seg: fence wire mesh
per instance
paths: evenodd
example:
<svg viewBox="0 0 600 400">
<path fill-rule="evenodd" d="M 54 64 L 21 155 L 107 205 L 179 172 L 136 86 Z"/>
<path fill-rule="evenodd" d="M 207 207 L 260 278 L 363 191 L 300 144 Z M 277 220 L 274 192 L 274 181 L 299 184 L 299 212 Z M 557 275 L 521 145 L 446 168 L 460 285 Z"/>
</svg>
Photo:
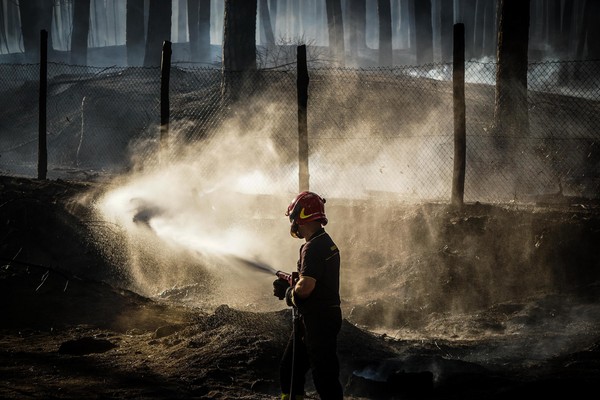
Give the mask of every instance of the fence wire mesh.
<svg viewBox="0 0 600 400">
<path fill-rule="evenodd" d="M 309 69 L 308 125 L 310 189 L 333 196 L 391 198 L 414 202 L 450 200 L 454 158 L 452 64 L 362 69 L 328 68 Z M 500 203 L 570 198 L 580 202 L 597 199 L 600 192 L 600 62 L 596 61 L 535 63 L 529 65 L 527 94 L 529 131 L 521 134 L 503 134 L 494 129 L 496 64 L 469 61 L 466 65 L 466 86 L 467 152 L 465 201 Z M 236 161 L 253 151 L 254 171 L 245 172 L 260 174 L 262 180 L 254 180 L 254 190 L 295 192 L 298 185 L 298 113 L 295 69 L 259 70 L 249 75 L 173 64 L 170 77 L 170 120 L 166 156 L 173 163 L 191 149 L 204 148 L 214 153 L 199 152 L 197 157 L 215 161 L 198 164 L 197 175 L 213 175 L 219 158 L 228 160 L 228 168 L 236 169 Z M 120 174 L 159 159 L 160 137 L 160 72 L 159 68 L 99 68 L 49 63 L 48 70 L 47 123 L 49 178 L 95 179 Z M 37 168 L 39 65 L 5 65 L 0 66 L 0 173 L 33 177 Z M 213 145 L 225 136 L 235 138 L 220 147 Z"/>
</svg>

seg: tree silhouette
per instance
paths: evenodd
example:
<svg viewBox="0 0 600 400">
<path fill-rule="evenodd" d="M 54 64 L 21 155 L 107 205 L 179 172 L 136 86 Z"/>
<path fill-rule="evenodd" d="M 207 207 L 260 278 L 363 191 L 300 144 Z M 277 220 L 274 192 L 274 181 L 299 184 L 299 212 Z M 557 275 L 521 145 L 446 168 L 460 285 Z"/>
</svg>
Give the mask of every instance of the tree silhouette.
<svg viewBox="0 0 600 400">
<path fill-rule="evenodd" d="M 127 0 L 126 7 L 126 41 L 127 63 L 130 66 L 141 66 L 142 64 L 144 53 L 144 41 L 145 35 L 144 24 L 144 0 Z"/>
<path fill-rule="evenodd" d="M 335 63 L 341 65 L 345 64 L 344 58 L 345 56 L 344 37 L 344 33 L 342 13 L 341 0 L 326 0 L 326 8 L 328 25 L 329 41 L 329 45 Z"/>
<path fill-rule="evenodd" d="M 19 0 L 19 7 L 21 22 L 21 27 L 26 60 L 30 62 L 35 62 L 39 60 L 40 40 L 40 31 L 45 29 L 48 33 L 48 40 L 49 58 L 53 47 L 52 42 L 51 28 L 52 22 L 52 13 L 53 1 L 41 0 Z"/>
<path fill-rule="evenodd" d="M 416 62 L 420 65 L 433 63 L 433 43 L 432 18 L 431 0 L 414 0 L 415 25 L 416 29 Z"/>
<path fill-rule="evenodd" d="M 73 21 L 73 29 L 71 39 L 71 49 L 70 58 L 71 64 L 80 65 L 87 65 L 87 58 L 88 40 L 90 16 L 90 0 L 81 0 L 74 2 Z"/>
<path fill-rule="evenodd" d="M 392 42 L 391 9 L 390 0 L 378 0 L 377 6 L 379 23 L 379 66 L 391 66 L 393 62 Z"/>
<path fill-rule="evenodd" d="M 190 52 L 191 61 L 196 62 L 211 62 L 210 37 L 210 17 L 211 9 L 210 0 L 188 0 L 188 28 Z"/>
<path fill-rule="evenodd" d="M 495 105 L 495 122 L 496 134 L 502 136 L 527 136 L 528 132 L 527 72 L 528 64 L 528 56 L 530 4 L 530 0 L 499 0 L 498 5 L 499 22 Z"/>
<path fill-rule="evenodd" d="M 149 7 L 148 26 L 144 62 L 144 66 L 149 67 L 160 66 L 161 61 L 162 45 L 164 41 L 170 41 L 171 37 L 171 27 L 172 5 L 172 1 L 156 0 L 150 0 Z"/>
<path fill-rule="evenodd" d="M 223 83 L 222 92 L 224 99 L 235 100 L 239 97 L 245 85 L 257 69 L 256 58 L 256 42 L 255 38 L 256 30 L 257 0 L 225 0 L 222 56 Z"/>
</svg>

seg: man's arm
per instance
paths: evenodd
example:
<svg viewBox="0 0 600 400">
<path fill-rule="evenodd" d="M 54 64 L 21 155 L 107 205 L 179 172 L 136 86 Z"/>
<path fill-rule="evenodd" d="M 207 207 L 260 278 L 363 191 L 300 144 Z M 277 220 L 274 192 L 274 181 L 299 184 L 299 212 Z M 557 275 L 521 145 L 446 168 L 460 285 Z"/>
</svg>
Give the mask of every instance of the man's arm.
<svg viewBox="0 0 600 400">
<path fill-rule="evenodd" d="M 296 284 L 294 288 L 295 296 L 301 299 L 305 299 L 310 296 L 315 287 L 316 283 L 316 279 L 308 276 L 300 276 L 300 278 Z"/>
</svg>

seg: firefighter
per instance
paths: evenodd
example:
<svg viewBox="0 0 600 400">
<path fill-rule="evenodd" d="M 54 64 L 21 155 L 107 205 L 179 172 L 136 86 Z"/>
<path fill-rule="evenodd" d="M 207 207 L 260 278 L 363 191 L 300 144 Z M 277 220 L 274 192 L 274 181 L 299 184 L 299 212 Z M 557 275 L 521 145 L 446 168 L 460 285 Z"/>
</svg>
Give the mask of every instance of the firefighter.
<svg viewBox="0 0 600 400">
<path fill-rule="evenodd" d="M 338 248 L 324 228 L 328 221 L 324 210 L 325 199 L 313 192 L 305 191 L 298 194 L 289 205 L 285 214 L 290 220 L 290 232 L 293 237 L 306 241 L 300 246 L 297 267 L 299 279 L 291 285 L 286 280 L 278 279 L 273 282 L 275 296 L 286 299 L 287 305 L 293 307 L 294 322 L 293 329 L 280 364 L 280 382 L 283 400 L 303 399 L 306 373 L 311 369 L 314 387 L 322 400 L 343 399 L 343 390 L 339 380 L 339 362 L 337 354 L 337 338 L 342 322 L 339 290 L 340 254 Z"/>
</svg>

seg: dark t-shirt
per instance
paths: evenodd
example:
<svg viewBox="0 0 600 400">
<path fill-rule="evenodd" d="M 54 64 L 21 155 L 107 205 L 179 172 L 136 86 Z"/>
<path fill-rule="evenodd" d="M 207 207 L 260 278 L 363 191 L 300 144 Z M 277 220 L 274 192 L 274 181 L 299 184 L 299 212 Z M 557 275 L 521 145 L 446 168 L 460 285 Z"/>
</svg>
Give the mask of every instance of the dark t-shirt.
<svg viewBox="0 0 600 400">
<path fill-rule="evenodd" d="M 308 298 L 302 300 L 298 306 L 299 311 L 304 314 L 317 310 L 324 307 L 339 306 L 340 302 L 339 288 L 340 256 L 339 250 L 329 235 L 322 227 L 305 243 L 300 247 L 300 254 L 297 267 L 300 275 L 310 277 L 316 280 L 315 288 Z"/>
</svg>

